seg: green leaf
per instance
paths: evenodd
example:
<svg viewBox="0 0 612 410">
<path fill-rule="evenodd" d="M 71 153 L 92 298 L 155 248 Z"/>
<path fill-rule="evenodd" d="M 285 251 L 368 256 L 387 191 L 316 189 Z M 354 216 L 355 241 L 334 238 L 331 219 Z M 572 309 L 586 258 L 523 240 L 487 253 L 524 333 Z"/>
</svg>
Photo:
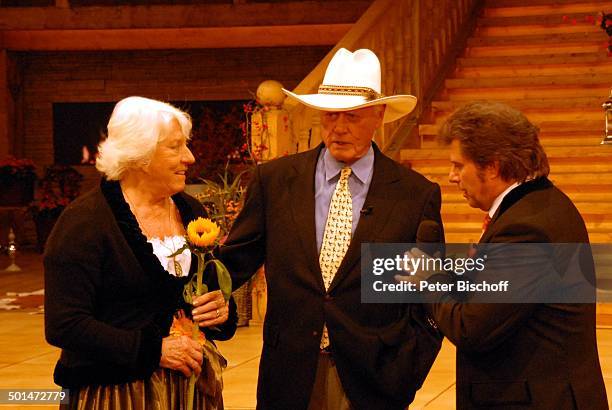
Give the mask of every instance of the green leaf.
<svg viewBox="0 0 612 410">
<path fill-rule="evenodd" d="M 183 297 L 184 301 L 190 305 L 194 304 L 193 303 L 192 295 L 193 293 L 191 289 L 190 288 L 190 284 L 186 284 L 183 290 Z"/>
<path fill-rule="evenodd" d="M 226 301 L 230 300 L 232 289 L 232 280 L 230 274 L 228 270 L 222 262 L 218 259 L 214 259 L 211 261 L 215 263 L 218 282 L 221 290 Z"/>
<path fill-rule="evenodd" d="M 177 250 L 172 254 L 167 257 L 170 258 L 177 256 L 182 253 L 186 250 L 189 249 L 189 246 L 187 242 L 182 246 L 182 247 Z"/>
</svg>

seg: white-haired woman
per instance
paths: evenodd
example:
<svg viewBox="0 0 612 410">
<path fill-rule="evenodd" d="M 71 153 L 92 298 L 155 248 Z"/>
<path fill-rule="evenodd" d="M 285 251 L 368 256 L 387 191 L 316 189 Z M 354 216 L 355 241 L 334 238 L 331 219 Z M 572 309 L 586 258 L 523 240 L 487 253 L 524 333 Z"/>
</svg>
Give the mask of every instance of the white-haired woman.
<svg viewBox="0 0 612 410">
<path fill-rule="evenodd" d="M 214 291 L 197 298 L 193 310 L 182 302 L 182 289 L 189 275 L 196 268 L 188 251 L 176 257 L 169 256 L 183 245 L 186 224 L 205 213 L 198 201 L 182 192 L 185 186 L 185 171 L 195 160 L 187 146 L 191 130 L 189 115 L 166 103 L 139 97 L 130 97 L 120 101 L 115 107 L 108 125 L 108 137 L 100 146 L 96 166 L 104 176 L 99 187 L 77 199 L 63 213 L 48 240 L 44 259 L 46 296 L 45 301 L 45 329 L 48 342 L 63 349 L 54 373 L 55 383 L 70 390 L 68 409 L 180 409 L 185 405 L 189 375 L 199 375 L 194 404 L 199 409 L 223 408 L 221 372 L 225 360 L 215 351 L 204 349 L 188 336 L 168 336 L 176 312 L 182 309 L 191 313 L 209 339 L 226 340 L 234 335 L 237 319 L 235 303 L 226 304 L 220 291 Z"/>
</svg>

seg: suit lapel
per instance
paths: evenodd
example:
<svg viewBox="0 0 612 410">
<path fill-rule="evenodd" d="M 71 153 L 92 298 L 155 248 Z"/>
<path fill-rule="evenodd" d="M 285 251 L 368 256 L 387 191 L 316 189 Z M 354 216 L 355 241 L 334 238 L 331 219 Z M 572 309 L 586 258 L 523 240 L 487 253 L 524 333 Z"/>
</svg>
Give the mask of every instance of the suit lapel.
<svg viewBox="0 0 612 410">
<path fill-rule="evenodd" d="M 372 180 L 364 204 L 363 209 L 371 208 L 370 212 L 365 214 L 361 214 L 353 237 L 343 260 L 328 290 L 330 292 L 350 273 L 354 265 L 359 262 L 361 255 L 361 243 L 371 241 L 376 231 L 382 229 L 392 211 L 396 201 L 390 200 L 389 194 L 393 188 L 392 184 L 399 180 L 399 176 L 396 174 L 394 163 L 382 154 L 374 143 L 375 157 L 374 168 Z"/>
<path fill-rule="evenodd" d="M 492 227 L 501 216 L 510 208 L 528 194 L 535 191 L 548 188 L 553 186 L 552 182 L 547 177 L 542 177 L 531 181 L 525 182 L 509 192 L 505 197 L 497 210 L 491 219 L 487 229 L 483 234 L 478 243 L 485 243 L 489 241 L 493 231 Z"/>
<path fill-rule="evenodd" d="M 288 180 L 291 202 L 291 209 L 292 215 L 295 225 L 295 231 L 299 237 L 304 250 L 304 254 L 310 265 L 310 270 L 316 274 L 318 282 L 321 288 L 324 288 L 322 276 L 320 269 L 316 241 L 315 208 L 315 172 L 318 157 L 323 145 L 321 144 L 316 148 L 306 153 L 304 158 L 294 164 L 294 173 L 290 176 Z"/>
</svg>

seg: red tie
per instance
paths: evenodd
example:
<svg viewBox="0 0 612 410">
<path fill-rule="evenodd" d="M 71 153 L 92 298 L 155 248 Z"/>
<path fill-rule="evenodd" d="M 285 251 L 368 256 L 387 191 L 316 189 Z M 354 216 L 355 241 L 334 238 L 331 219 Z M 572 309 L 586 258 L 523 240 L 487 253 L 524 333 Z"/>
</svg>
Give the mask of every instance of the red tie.
<svg viewBox="0 0 612 410">
<path fill-rule="evenodd" d="M 482 232 L 484 233 L 487 229 L 491 221 L 491 217 L 487 214 L 486 214 L 483 221 L 482 228 Z"/>
<path fill-rule="evenodd" d="M 484 233 L 487 229 L 491 221 L 491 217 L 487 214 L 486 214 L 483 221 L 482 228 L 481 238 Z M 474 258 L 477 253 L 477 248 L 476 244 L 471 244 L 468 250 L 468 257 L 473 258 Z"/>
</svg>

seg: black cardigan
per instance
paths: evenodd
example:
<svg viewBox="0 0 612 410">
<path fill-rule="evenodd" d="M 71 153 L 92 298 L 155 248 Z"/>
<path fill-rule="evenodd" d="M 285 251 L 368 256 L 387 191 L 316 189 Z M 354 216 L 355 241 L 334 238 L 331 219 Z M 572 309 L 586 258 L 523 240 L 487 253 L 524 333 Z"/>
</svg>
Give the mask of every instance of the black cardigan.
<svg viewBox="0 0 612 410">
<path fill-rule="evenodd" d="M 168 335 L 174 313 L 177 309 L 186 307 L 182 299 L 182 291 L 187 279 L 174 277 L 163 269 L 125 200 L 118 182 L 102 181 L 100 186 L 76 200 L 62 213 L 48 240 L 44 257 L 45 279 L 45 332 L 48 343 L 63 349 L 54 373 L 55 383 L 66 388 L 93 385 L 119 384 L 149 377 L 159 366 L 162 338 Z M 184 224 L 204 214 L 204 210 L 197 200 L 183 193 L 172 196 Z M 230 301 L 230 319 L 216 331 L 204 329 L 208 339 L 226 340 L 232 337 L 236 330 L 237 316 L 235 303 Z M 215 275 L 209 275 L 209 289 L 218 289 Z M 194 271 L 197 263 L 194 256 L 190 276 Z"/>
</svg>

